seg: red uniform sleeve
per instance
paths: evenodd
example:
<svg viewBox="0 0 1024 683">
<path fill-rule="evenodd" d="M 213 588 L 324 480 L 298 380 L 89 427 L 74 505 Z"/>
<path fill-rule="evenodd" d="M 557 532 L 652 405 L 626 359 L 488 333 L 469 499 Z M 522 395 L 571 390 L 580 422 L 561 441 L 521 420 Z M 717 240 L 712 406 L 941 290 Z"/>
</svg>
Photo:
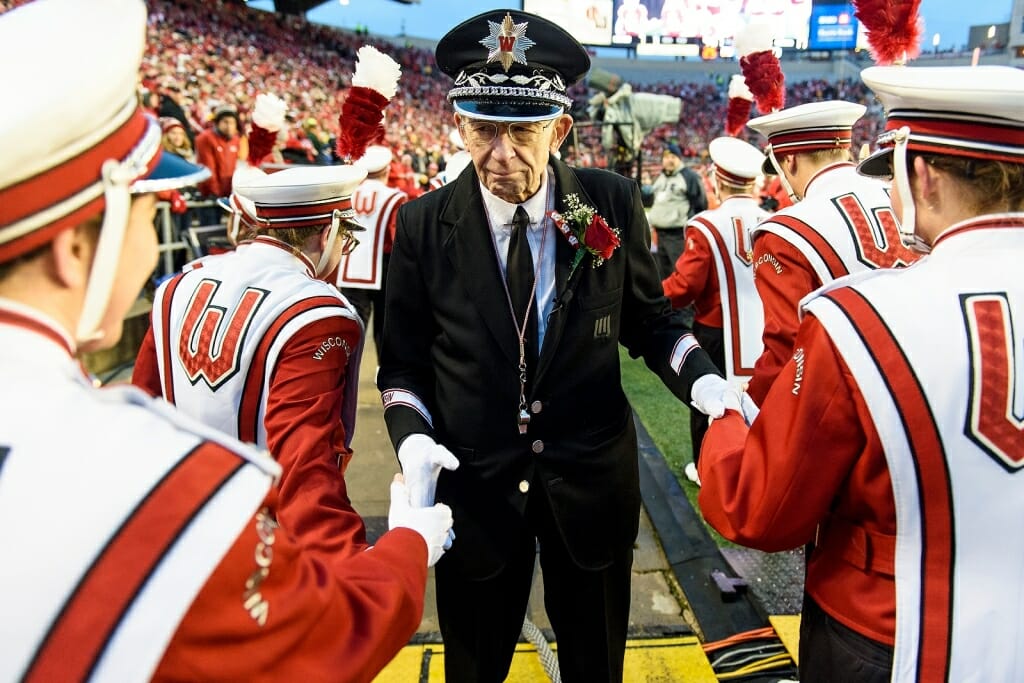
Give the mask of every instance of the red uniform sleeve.
<svg viewBox="0 0 1024 683">
<path fill-rule="evenodd" d="M 422 615 L 427 574 L 426 545 L 416 532 L 401 528 L 385 533 L 374 547 L 354 555 L 336 555 L 312 552 L 282 528 L 272 529 L 269 543 L 266 524 L 257 515 L 229 550 L 186 613 L 153 677 L 157 681 L 283 681 L 357 683 L 370 682 L 415 633 Z M 265 502 L 271 516 L 277 495 L 273 491 Z"/>
<path fill-rule="evenodd" d="M 343 473 L 351 453 L 345 446 L 345 431 L 341 421 L 345 387 L 345 370 L 349 354 L 358 344 L 360 332 L 357 322 L 338 316 L 333 316 L 310 324 L 295 333 L 283 347 L 272 373 L 264 420 L 268 449 L 282 466 L 278 515 L 281 523 L 307 547 L 334 553 L 361 552 L 365 547 L 365 526 L 349 500 Z"/>
<path fill-rule="evenodd" d="M 162 388 L 160 378 L 152 321 L 141 345 L 134 366 L 131 379 L 132 384 L 142 389 L 154 397 L 162 397 Z"/>
<path fill-rule="evenodd" d="M 676 262 L 674 270 L 662 283 L 665 296 L 671 301 L 673 308 L 681 309 L 693 303 L 705 289 L 713 272 L 713 256 L 707 241 L 703 234 L 697 229 L 687 227 L 685 248 Z"/>
<path fill-rule="evenodd" d="M 813 539 L 816 526 L 827 515 L 832 502 L 858 456 L 865 450 L 865 435 L 845 376 L 849 374 L 817 320 L 809 318 L 796 347 L 799 361 L 792 360 L 784 366 L 749 432 L 740 414 L 730 411 L 726 417 L 713 422 L 703 442 L 699 464 L 702 486 L 698 499 L 706 520 L 730 540 L 770 552 L 797 547 Z"/>
<path fill-rule="evenodd" d="M 756 362 L 747 392 L 758 405 L 762 403 L 783 366 L 792 355 L 794 342 L 799 327 L 798 304 L 802 298 L 819 287 L 821 283 L 813 269 L 798 250 L 780 237 L 771 233 L 761 233 L 756 238 L 753 246 L 754 272 L 755 284 L 764 309 L 763 352 Z"/>
<path fill-rule="evenodd" d="M 740 414 L 731 411 L 711 424 L 703 442 L 698 466 L 702 486 L 697 499 L 705 519 L 727 539 L 768 552 L 797 547 L 817 539 L 818 544 L 807 565 L 806 589 L 827 612 L 851 628 L 882 642 L 893 642 L 895 630 L 895 587 L 891 562 L 884 571 L 867 571 L 857 557 L 857 542 L 830 522 L 839 520 L 868 533 L 895 539 L 895 506 L 884 452 L 868 409 L 854 379 L 818 320 L 808 316 L 799 330 L 794 357 L 784 366 L 749 432 Z"/>
</svg>

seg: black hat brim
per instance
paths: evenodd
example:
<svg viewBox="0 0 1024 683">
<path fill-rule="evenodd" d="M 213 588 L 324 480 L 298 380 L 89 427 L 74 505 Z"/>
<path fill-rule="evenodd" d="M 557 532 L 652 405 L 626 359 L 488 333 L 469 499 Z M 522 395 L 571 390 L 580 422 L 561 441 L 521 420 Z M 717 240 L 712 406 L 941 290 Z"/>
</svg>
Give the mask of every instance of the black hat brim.
<svg viewBox="0 0 1024 683">
<path fill-rule="evenodd" d="M 475 119 L 499 121 L 541 121 L 555 118 L 564 112 L 564 108 L 558 104 L 547 102 L 485 98 L 479 99 L 458 99 L 453 103 L 456 112 L 464 116 Z"/>
</svg>

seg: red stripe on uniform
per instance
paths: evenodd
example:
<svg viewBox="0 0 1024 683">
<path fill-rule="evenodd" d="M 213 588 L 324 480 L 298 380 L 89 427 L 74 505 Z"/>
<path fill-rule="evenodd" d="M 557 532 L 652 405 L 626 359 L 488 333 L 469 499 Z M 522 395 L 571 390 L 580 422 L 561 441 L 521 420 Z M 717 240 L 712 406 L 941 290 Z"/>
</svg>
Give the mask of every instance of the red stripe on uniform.
<svg viewBox="0 0 1024 683">
<path fill-rule="evenodd" d="M 6 225 L 26 218 L 70 197 L 101 180 L 100 168 L 105 160 L 112 159 L 124 159 L 141 140 L 149 124 L 147 118 L 140 108 L 120 127 L 93 147 L 74 158 L 0 191 L 0 225 Z"/>
<path fill-rule="evenodd" d="M 160 342 L 163 348 L 164 387 L 163 392 L 165 401 L 175 404 L 172 366 L 171 321 L 171 308 L 175 291 L 182 280 L 184 273 L 176 276 L 169 281 L 165 289 L 160 312 L 162 331 Z"/>
<path fill-rule="evenodd" d="M 916 471 L 922 529 L 920 632 L 916 681 L 943 681 L 948 679 L 951 640 L 953 600 L 952 563 L 955 542 L 954 537 L 952 498 L 948 468 L 940 435 L 923 390 L 901 347 L 877 312 L 859 292 L 849 288 L 841 288 L 825 295 L 843 311 L 857 330 L 874 360 L 891 393 L 906 432 Z"/>
<path fill-rule="evenodd" d="M 974 230 L 1000 228 L 1019 228 L 1024 227 L 1024 220 L 1019 216 L 1000 215 L 1000 216 L 979 220 L 973 220 L 965 222 L 958 227 L 947 231 L 941 234 L 933 243 L 933 249 L 941 242 L 946 240 L 953 236 Z"/>
<path fill-rule="evenodd" d="M 848 274 L 848 269 L 835 249 L 815 230 L 808 224 L 791 216 L 776 214 L 769 219 L 767 223 L 775 223 L 786 227 L 795 232 L 808 243 L 817 254 L 821 257 L 829 271 L 831 277 L 835 279 Z"/>
<path fill-rule="evenodd" d="M 300 218 L 331 213 L 335 210 L 344 211 L 351 210 L 352 206 L 351 197 L 337 200 L 314 203 L 284 205 L 255 203 L 258 217 L 267 219 L 280 218 Z"/>
<path fill-rule="evenodd" d="M 274 369 L 266 367 L 271 348 L 282 329 L 296 317 L 311 310 L 324 307 L 332 307 L 344 309 L 344 304 L 338 299 L 327 296 L 320 296 L 298 302 L 282 312 L 260 340 L 249 366 L 239 406 L 237 427 L 239 441 L 256 444 L 261 418 L 259 409 L 263 398 L 263 388 L 268 372 Z"/>
<path fill-rule="evenodd" d="M 729 322 L 729 330 L 732 341 L 732 363 L 734 375 L 742 376 L 752 376 L 754 368 L 742 366 L 741 343 L 739 335 L 739 318 L 737 288 L 735 274 L 730 256 L 731 253 L 717 229 L 708 221 L 701 217 L 696 217 L 692 220 L 705 226 L 714 238 L 718 251 L 718 257 L 722 262 L 727 282 L 727 292 L 732 318 Z M 719 294 L 723 297 L 722 283 L 719 283 Z"/>
<path fill-rule="evenodd" d="M 149 493 L 112 537 L 80 581 L 39 647 L 24 679 L 28 683 L 58 681 L 85 680 L 89 678 L 133 603 L 169 551 L 196 516 L 216 493 L 245 463 L 239 456 L 215 444 L 204 443 L 179 461 Z"/>
</svg>

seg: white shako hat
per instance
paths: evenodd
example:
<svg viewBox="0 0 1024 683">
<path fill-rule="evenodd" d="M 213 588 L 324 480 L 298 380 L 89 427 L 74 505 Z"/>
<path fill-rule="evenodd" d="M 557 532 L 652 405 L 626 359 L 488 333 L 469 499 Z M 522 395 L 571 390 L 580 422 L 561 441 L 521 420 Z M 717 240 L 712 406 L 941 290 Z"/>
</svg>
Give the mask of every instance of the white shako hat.
<svg viewBox="0 0 1024 683">
<path fill-rule="evenodd" d="M 232 203 L 235 209 L 241 211 L 247 222 L 258 228 L 267 230 L 327 226 L 331 229 L 327 244 L 316 267 L 316 273 L 322 276 L 342 221 L 346 222 L 351 230 L 364 230 L 354 221 L 355 213 L 352 203 L 352 193 L 366 177 L 366 170 L 350 165 L 300 166 L 261 176 L 254 175 L 244 179 L 245 184 L 233 186 Z"/>
<path fill-rule="evenodd" d="M 362 157 L 354 161 L 353 165 L 364 170 L 369 174 L 377 173 L 389 167 L 393 158 L 392 150 L 388 147 L 381 145 L 372 145 L 367 148 Z"/>
<path fill-rule="evenodd" d="M 867 111 L 864 105 L 843 101 L 824 101 L 804 104 L 780 110 L 748 121 L 746 125 L 767 137 L 766 157 L 763 161 L 762 171 L 767 174 L 778 174 L 779 170 L 775 166 L 773 160 L 788 154 L 811 152 L 820 150 L 850 148 L 852 140 L 852 129 L 855 123 Z"/>
<path fill-rule="evenodd" d="M 901 237 L 906 245 L 924 251 L 928 249 L 914 234 L 915 208 L 911 196 L 907 166 L 907 152 L 933 153 L 968 158 L 1024 164 L 1024 71 L 1009 66 L 943 67 L 922 68 L 901 66 L 868 67 L 861 74 L 863 81 L 876 95 L 886 110 L 885 132 L 876 140 L 880 149 L 858 164 L 861 174 L 892 179 L 904 199 L 900 227 Z"/>
<path fill-rule="evenodd" d="M 724 136 L 713 139 L 709 144 L 709 153 L 714 165 L 715 176 L 720 182 L 733 187 L 744 187 L 753 183 L 762 170 L 762 165 L 764 157 L 763 153 L 751 144 L 733 137 Z"/>
<path fill-rule="evenodd" d="M 57 234 L 103 213 L 103 223 L 75 337 L 79 342 L 98 338 L 99 324 L 107 308 L 127 226 L 132 193 L 152 192 L 192 185 L 209 177 L 209 171 L 161 150 L 161 125 L 142 111 L 137 100 L 138 72 L 146 41 L 146 9 L 142 0 L 38 0 L 0 15 L 0 89 L 12 99 L 0 109 L 0 226 L 0 262 L 7 262 L 50 242 Z"/>
</svg>

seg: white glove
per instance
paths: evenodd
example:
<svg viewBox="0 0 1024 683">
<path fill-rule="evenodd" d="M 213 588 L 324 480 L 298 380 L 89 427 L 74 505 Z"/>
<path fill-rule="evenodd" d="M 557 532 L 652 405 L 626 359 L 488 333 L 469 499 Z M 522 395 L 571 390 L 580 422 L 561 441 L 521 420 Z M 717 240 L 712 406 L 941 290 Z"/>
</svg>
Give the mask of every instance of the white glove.
<svg viewBox="0 0 1024 683">
<path fill-rule="evenodd" d="M 398 456 L 409 493 L 410 502 L 415 507 L 426 507 L 434 504 L 436 488 L 441 469 L 455 470 L 459 465 L 458 459 L 446 448 L 438 444 L 430 437 L 425 434 L 411 434 L 403 440 L 398 450 Z"/>
<path fill-rule="evenodd" d="M 745 390 L 741 395 L 741 404 L 743 416 L 748 426 L 756 419 L 759 413 L 759 407 Z"/>
<path fill-rule="evenodd" d="M 742 413 L 740 393 L 738 388 L 723 378 L 713 374 L 707 374 L 696 380 L 691 388 L 691 403 L 696 409 L 714 419 L 722 417 L 726 409 L 732 409 Z"/>
<path fill-rule="evenodd" d="M 400 474 L 396 474 L 390 489 L 391 501 L 388 514 L 389 530 L 401 527 L 408 528 L 419 534 L 426 542 L 428 553 L 428 567 L 434 566 L 451 544 L 453 518 L 451 510 L 447 505 L 439 503 L 429 507 L 414 507 L 410 504 L 409 491 Z"/>
</svg>

